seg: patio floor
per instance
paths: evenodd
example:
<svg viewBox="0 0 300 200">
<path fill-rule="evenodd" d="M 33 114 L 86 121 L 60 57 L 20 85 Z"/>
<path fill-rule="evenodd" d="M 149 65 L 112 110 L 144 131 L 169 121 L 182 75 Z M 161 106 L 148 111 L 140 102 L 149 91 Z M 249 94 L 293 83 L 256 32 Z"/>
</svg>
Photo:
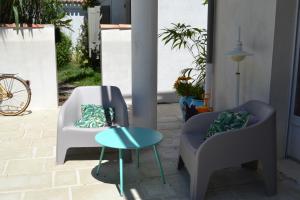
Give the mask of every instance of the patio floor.
<svg viewBox="0 0 300 200">
<path fill-rule="evenodd" d="M 119 196 L 117 185 L 119 181 L 117 156 L 114 151 L 107 155 L 99 176 L 95 177 L 95 169 L 98 163 L 99 149 L 95 148 L 85 149 L 71 149 L 68 153 L 67 162 L 63 165 L 55 165 L 56 123 L 58 111 L 35 111 L 30 114 L 16 117 L 6 117 L 0 116 L 0 200 L 7 200 L 101 200 L 124 199 Z M 167 183 L 163 185 L 160 178 L 158 169 L 151 149 L 142 150 L 140 158 L 140 168 L 137 169 L 135 163 L 125 164 L 125 199 L 158 200 L 185 200 L 189 199 L 189 177 L 186 170 L 177 171 L 177 163 L 180 129 L 182 125 L 178 104 L 160 104 L 158 108 L 158 128 L 164 135 L 164 141 L 158 146 L 166 176 Z M 264 191 L 263 183 L 260 173 L 238 167 L 221 170 L 213 174 L 210 181 L 206 199 L 213 200 L 217 199 L 270 200 L 300 200 L 300 165 L 290 160 L 281 160 L 279 164 L 278 195 L 271 197 L 267 197 Z"/>
</svg>

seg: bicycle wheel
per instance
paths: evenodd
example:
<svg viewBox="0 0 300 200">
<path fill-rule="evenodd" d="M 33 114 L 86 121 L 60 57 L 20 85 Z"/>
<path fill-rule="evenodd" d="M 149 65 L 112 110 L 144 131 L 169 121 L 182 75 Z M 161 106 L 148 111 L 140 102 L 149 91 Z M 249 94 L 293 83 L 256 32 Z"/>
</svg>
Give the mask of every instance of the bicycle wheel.
<svg viewBox="0 0 300 200">
<path fill-rule="evenodd" d="M 24 80 L 14 76 L 5 76 L 0 78 L 0 87 L 2 87 L 2 94 L 0 94 L 0 115 L 11 116 L 19 115 L 20 114 L 25 111 L 29 104 L 31 99 L 31 91 L 29 87 Z"/>
</svg>

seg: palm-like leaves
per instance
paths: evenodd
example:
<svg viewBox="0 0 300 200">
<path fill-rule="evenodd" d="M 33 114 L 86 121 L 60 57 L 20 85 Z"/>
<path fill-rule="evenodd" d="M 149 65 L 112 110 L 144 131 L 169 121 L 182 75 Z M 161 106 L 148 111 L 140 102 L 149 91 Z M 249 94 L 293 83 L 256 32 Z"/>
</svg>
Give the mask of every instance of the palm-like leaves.
<svg viewBox="0 0 300 200">
<path fill-rule="evenodd" d="M 165 45 L 170 44 L 172 49 L 180 49 L 184 48 L 188 50 L 190 54 L 193 58 L 193 62 L 192 62 L 190 67 L 182 71 L 183 74 L 188 72 L 190 74 L 194 69 L 199 73 L 195 79 L 197 84 L 203 83 L 205 76 L 205 70 L 207 51 L 207 34 L 205 29 L 201 29 L 192 27 L 189 25 L 178 23 L 176 24 L 172 24 L 172 27 L 163 29 L 163 32 L 159 35 L 162 39 Z"/>
<path fill-rule="evenodd" d="M 63 6 L 59 0 L 0 0 L 0 23 L 16 23 L 17 29 L 20 24 L 53 24 L 58 27 L 63 27 L 70 28 L 70 24 L 71 20 L 69 19 L 63 19 L 67 16 L 63 9 Z"/>
</svg>

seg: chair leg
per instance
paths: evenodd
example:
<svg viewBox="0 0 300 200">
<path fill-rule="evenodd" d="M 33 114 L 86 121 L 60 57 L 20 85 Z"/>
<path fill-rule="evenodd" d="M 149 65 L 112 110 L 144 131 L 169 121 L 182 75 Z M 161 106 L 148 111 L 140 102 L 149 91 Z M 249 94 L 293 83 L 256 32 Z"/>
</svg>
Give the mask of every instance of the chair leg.
<svg viewBox="0 0 300 200">
<path fill-rule="evenodd" d="M 136 163 L 138 169 L 139 167 L 139 153 L 140 155 L 139 149 L 136 149 L 136 160 L 137 158 Z"/>
<path fill-rule="evenodd" d="M 184 163 L 181 156 L 179 154 L 178 162 L 177 169 L 180 170 L 184 167 Z"/>
<path fill-rule="evenodd" d="M 97 177 L 99 175 L 99 171 L 100 169 L 101 163 L 103 159 L 105 148 L 104 146 L 99 148 L 101 148 L 100 159 L 99 157 L 99 162 L 96 173 Z"/>
<path fill-rule="evenodd" d="M 125 149 L 127 150 L 123 150 L 124 159 L 123 157 L 124 160 L 124 163 L 131 163 L 132 161 L 132 150 Z"/>
<path fill-rule="evenodd" d="M 120 175 L 119 173 L 120 179 L 120 195 L 123 196 L 124 194 L 123 188 L 124 184 L 123 169 L 123 150 L 121 149 L 119 149 L 119 171 Z"/>
<path fill-rule="evenodd" d="M 163 169 L 161 162 L 160 157 L 157 150 L 156 145 L 153 145 L 153 149 L 157 163 L 159 167 L 160 171 L 161 178 L 164 185 L 166 183 Z"/>
<path fill-rule="evenodd" d="M 270 158 L 262 160 L 263 170 L 262 172 L 264 177 L 266 188 L 267 193 L 268 195 L 272 195 L 276 194 L 277 190 L 277 168 L 276 159 L 273 159 Z"/>
<path fill-rule="evenodd" d="M 204 200 L 207 189 L 210 176 L 210 172 L 206 171 L 208 170 L 204 170 L 197 176 L 198 175 L 194 176 L 193 175 L 192 173 L 191 175 L 190 190 L 190 194 L 191 200 Z"/>
<path fill-rule="evenodd" d="M 59 145 L 57 145 L 56 150 L 56 164 L 64 164 L 65 159 L 68 147 L 63 146 Z"/>
</svg>

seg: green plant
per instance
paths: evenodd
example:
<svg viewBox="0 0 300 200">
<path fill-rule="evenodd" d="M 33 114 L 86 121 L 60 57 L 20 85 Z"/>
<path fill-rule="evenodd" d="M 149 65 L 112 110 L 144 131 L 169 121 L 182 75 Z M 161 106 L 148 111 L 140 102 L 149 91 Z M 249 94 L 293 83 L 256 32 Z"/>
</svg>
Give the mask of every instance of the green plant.
<svg viewBox="0 0 300 200">
<path fill-rule="evenodd" d="M 90 62 L 89 59 L 88 39 L 88 27 L 86 19 L 83 24 L 81 26 L 81 31 L 77 41 L 77 44 L 74 50 L 74 61 L 82 66 L 82 67 L 87 66 L 88 66 Z"/>
<path fill-rule="evenodd" d="M 63 8 L 63 4 L 58 0 L 44 0 L 44 3 L 42 4 L 41 17 L 40 21 L 41 23 L 46 24 L 46 23 L 55 25 L 56 28 L 64 28 L 71 29 L 71 24 L 72 19 L 66 19 L 67 15 Z"/>
<path fill-rule="evenodd" d="M 63 4 L 58 0 L 0 0 L 0 23 L 16 23 L 18 29 L 20 25 L 27 24 L 53 24 L 57 27 L 61 27 L 70 28 L 71 19 L 65 19 L 66 15 L 63 9 Z"/>
<path fill-rule="evenodd" d="M 190 83 L 191 77 L 187 77 L 183 75 L 183 76 L 178 77 L 174 84 L 174 86 L 173 86 L 179 96 L 191 96 L 191 91 L 192 85 L 191 81 Z"/>
<path fill-rule="evenodd" d="M 60 40 L 56 43 L 56 51 L 57 65 L 59 69 L 63 67 L 68 64 L 71 60 L 72 50 L 71 52 L 72 43 L 71 39 L 65 34 L 61 32 L 59 32 L 59 36 Z"/>
<path fill-rule="evenodd" d="M 85 9 L 85 11 L 88 7 L 92 7 L 102 4 L 97 0 L 84 0 L 82 4 L 83 9 Z"/>
<path fill-rule="evenodd" d="M 84 24 L 81 25 L 81 30 L 80 35 L 78 38 L 77 43 L 74 49 L 74 54 L 73 58 L 74 62 L 80 64 L 82 68 L 83 67 L 91 67 L 95 70 L 93 71 L 100 71 L 100 52 L 93 49 L 92 48 L 91 54 L 92 52 L 91 58 L 89 55 L 88 33 L 88 27 L 87 22 L 85 19 Z M 95 54 L 99 56 L 95 56 L 93 54 Z"/>
<path fill-rule="evenodd" d="M 79 65 L 71 62 L 64 67 L 58 70 L 58 80 L 59 84 L 71 84 L 75 86 L 94 85 L 99 85 L 101 82 L 101 76 L 99 72 L 95 72 L 92 68 L 88 67 L 83 68 Z"/>
<path fill-rule="evenodd" d="M 184 70 L 186 71 L 196 71 L 196 77 L 193 78 L 197 85 L 201 84 L 203 85 L 205 77 L 205 70 L 207 51 L 206 46 L 207 48 L 207 34 L 205 29 L 196 28 L 191 26 L 180 23 L 175 24 L 173 23 L 171 28 L 167 28 L 163 29 L 163 32 L 159 35 L 166 46 L 169 42 L 171 45 L 171 49 L 180 49 L 184 48 L 188 50 L 193 59 L 192 63 L 189 67 Z"/>
<path fill-rule="evenodd" d="M 204 93 L 205 93 L 203 85 L 195 84 L 197 85 L 191 85 L 190 90 L 190 96 L 192 96 L 195 98 L 193 99 L 203 100 L 204 98 Z"/>
</svg>

